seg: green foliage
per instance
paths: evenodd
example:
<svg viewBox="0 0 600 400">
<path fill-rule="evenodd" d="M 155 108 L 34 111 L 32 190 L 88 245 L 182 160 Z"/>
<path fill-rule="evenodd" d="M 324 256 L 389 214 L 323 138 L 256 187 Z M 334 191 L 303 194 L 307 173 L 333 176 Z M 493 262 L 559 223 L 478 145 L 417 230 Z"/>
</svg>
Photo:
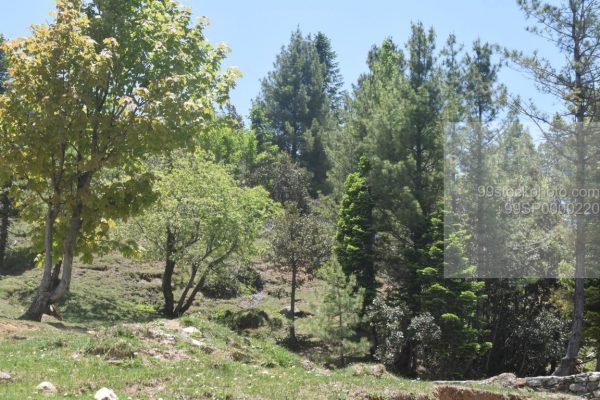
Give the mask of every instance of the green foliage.
<svg viewBox="0 0 600 400">
<path fill-rule="evenodd" d="M 172 160 L 165 160 L 164 166 L 156 173 L 159 177 L 153 188 L 159 196 L 157 201 L 145 214 L 134 219 L 128 225 L 132 230 L 140 229 L 137 233 L 131 232 L 129 236 L 140 238 L 140 248 L 145 258 L 153 260 L 164 260 L 167 228 L 174 232 L 175 248 L 181 250 L 174 254 L 175 259 L 189 265 L 200 260 L 220 259 L 233 245 L 236 254 L 252 256 L 256 249 L 254 240 L 261 231 L 263 222 L 275 209 L 264 190 L 260 187 L 250 188 L 241 188 L 230 175 L 226 167 L 213 162 L 201 153 L 192 155 L 182 154 Z"/>
<path fill-rule="evenodd" d="M 5 51 L 4 46 L 5 40 L 2 34 L 0 34 L 0 95 L 4 93 L 5 89 L 5 80 L 7 76 L 8 70 L 8 66 L 6 60 Z"/>
<path fill-rule="evenodd" d="M 365 289 L 356 290 L 357 281 L 354 275 L 347 276 L 338 262 L 332 261 L 321 270 L 321 276 L 327 284 L 327 288 L 316 316 L 313 329 L 316 336 L 330 347 L 335 355 L 343 366 L 349 357 L 367 355 L 369 344 L 366 338 L 357 339 L 357 330 L 361 321 L 361 315 L 363 308 Z"/>
<path fill-rule="evenodd" d="M 358 171 L 349 175 L 345 183 L 345 192 L 340 207 L 336 236 L 336 243 L 334 247 L 334 252 L 346 276 L 355 276 L 358 287 L 365 289 L 364 300 L 364 306 L 370 304 L 376 293 L 376 287 L 373 248 L 375 234 L 373 218 L 373 212 L 374 204 L 367 181 L 367 175 L 369 171 L 368 159 L 362 157 L 359 162 Z"/>
<path fill-rule="evenodd" d="M 304 283 L 305 279 L 312 279 L 316 271 L 329 257 L 331 253 L 331 248 L 327 228 L 316 214 L 304 213 L 293 204 L 287 203 L 284 213 L 277 218 L 271 236 L 272 249 L 271 260 L 276 268 L 290 272 L 291 293 L 290 298 L 290 338 L 293 344 L 296 340 L 295 331 L 295 315 L 296 289 Z"/>
<path fill-rule="evenodd" d="M 332 123 L 330 112 L 336 101 L 339 105 L 340 78 L 336 66 L 335 55 L 326 36 L 319 33 L 314 41 L 310 36 L 305 37 L 299 30 L 292 33 L 289 44 L 281 50 L 274 64 L 274 69 L 262 82 L 261 94 L 254 103 L 251 115 L 254 129 L 262 142 L 269 140 L 291 156 L 293 160 L 300 163 L 311 172 L 311 194 L 316 195 L 319 191 L 328 192 L 326 177 L 330 164 L 325 149 L 327 145 L 324 133 Z M 333 96 L 333 104 L 328 96 Z"/>
<path fill-rule="evenodd" d="M 83 1 L 71 0 L 58 3 L 57 19 L 53 24 L 35 26 L 32 36 L 9 42 L 6 47 L 6 54 L 11 70 L 7 91 L 0 99 L 0 113 L 2 117 L 2 167 L 26 182 L 28 190 L 37 197 L 19 193 L 16 200 L 25 207 L 23 217 L 43 225 L 39 199 L 50 208 L 60 206 L 66 218 L 60 218 L 57 233 L 62 238 L 72 211 L 77 204 L 83 204 L 83 236 L 78 249 L 85 251 L 105 229 L 106 221 L 139 211 L 149 201 L 149 177 L 140 162 L 148 153 L 168 151 L 172 148 L 185 145 L 200 130 L 209 126 L 214 117 L 212 104 L 225 96 L 235 74 L 220 75 L 219 66 L 226 53 L 226 48 L 213 48 L 203 36 L 204 23 L 192 25 L 190 12 L 182 9 L 175 2 L 149 1 L 142 6 L 136 2 L 97 1 L 84 10 Z"/>
<path fill-rule="evenodd" d="M 263 289 L 264 283 L 260 273 L 256 270 L 252 264 L 238 263 L 234 260 L 233 262 L 222 264 L 213 270 L 208 272 L 202 286 L 201 291 L 204 296 L 217 299 L 226 299 L 235 298 L 246 294 L 259 292 Z"/>
<path fill-rule="evenodd" d="M 407 342 L 404 330 L 407 318 L 407 310 L 405 306 L 401 304 L 395 304 L 388 301 L 380 294 L 373 300 L 372 304 L 368 307 L 366 317 L 375 333 L 375 358 L 391 368 L 397 365 L 403 349 Z"/>
<path fill-rule="evenodd" d="M 142 215 L 134 219 L 127 227 L 122 236 L 139 238 L 138 246 L 144 259 L 165 261 L 165 274 L 162 279 L 169 279 L 176 265 L 186 266 L 186 287 L 175 310 L 170 309 L 174 306 L 166 299 L 166 312 L 179 315 L 186 311 L 203 285 L 209 272 L 215 274 L 234 256 L 249 261 L 257 252 L 255 240 L 262 230 L 264 220 L 275 211 L 275 204 L 269 199 L 265 190 L 259 187 L 251 188 L 240 188 L 225 167 L 208 160 L 204 154 L 182 155 L 176 158 L 163 160 L 163 165 L 157 173 L 159 177 L 154 188 L 158 195 L 158 201 Z"/>
<path fill-rule="evenodd" d="M 207 130 L 198 137 L 199 147 L 213 156 L 215 162 L 224 164 L 230 166 L 233 174 L 238 181 L 243 182 L 248 181 L 251 173 L 256 167 L 257 159 L 259 155 L 257 145 L 257 138 L 254 132 L 245 130 L 239 127 L 231 127 L 231 118 L 220 118 L 219 123 L 212 129 Z"/>
<path fill-rule="evenodd" d="M 310 177 L 306 170 L 293 161 L 291 157 L 286 153 L 272 149 L 273 151 L 264 152 L 258 155 L 256 163 L 248 182 L 253 185 L 260 185 L 268 190 L 272 199 L 284 205 L 289 204 L 293 205 L 300 210 L 305 211 L 308 209 L 308 188 L 310 184 Z"/>
</svg>

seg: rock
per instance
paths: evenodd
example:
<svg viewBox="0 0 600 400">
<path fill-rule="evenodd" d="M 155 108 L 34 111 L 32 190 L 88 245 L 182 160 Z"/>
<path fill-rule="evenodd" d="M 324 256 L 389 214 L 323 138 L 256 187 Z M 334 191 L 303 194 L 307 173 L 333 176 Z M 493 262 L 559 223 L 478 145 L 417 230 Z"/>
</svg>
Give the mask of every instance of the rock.
<svg viewBox="0 0 600 400">
<path fill-rule="evenodd" d="M 600 381 L 600 372 L 593 372 L 589 374 L 588 381 L 591 382 L 596 382 Z"/>
<path fill-rule="evenodd" d="M 311 371 L 315 369 L 315 367 L 313 363 L 309 360 L 307 359 L 303 359 L 301 363 L 304 370 L 309 371 Z"/>
<path fill-rule="evenodd" d="M 95 400 L 118 400 L 118 398 L 116 394 L 111 390 L 107 388 L 101 388 L 101 389 L 97 391 L 94 397 Z"/>
<path fill-rule="evenodd" d="M 40 391 L 46 394 L 52 394 L 57 392 L 57 389 L 52 383 L 45 381 L 39 384 L 36 388 L 37 391 Z"/>
<path fill-rule="evenodd" d="M 527 386 L 534 388 L 539 387 L 543 386 L 542 385 L 543 378 L 541 377 L 535 377 L 533 378 L 526 378 Z"/>
<path fill-rule="evenodd" d="M 250 363 L 254 360 L 253 359 L 250 355 L 244 352 L 240 351 L 234 351 L 230 353 L 231 357 L 234 361 L 246 363 Z"/>
<path fill-rule="evenodd" d="M 518 386 L 517 382 L 517 378 L 515 374 L 511 373 L 502 373 L 502 374 L 495 376 L 485 380 L 485 384 L 488 384 L 508 388 L 514 388 Z"/>
<path fill-rule="evenodd" d="M 181 325 L 179 321 L 177 320 L 166 320 L 164 323 L 164 327 L 168 329 L 172 329 L 174 330 L 179 329 Z"/>
<path fill-rule="evenodd" d="M 552 377 L 549 377 L 543 381 L 542 382 L 543 386 L 548 388 L 552 388 L 557 385 L 561 382 L 560 378 L 558 377 L 550 376 Z"/>
<path fill-rule="evenodd" d="M 12 376 L 9 374 L 5 372 L 0 371 L 0 381 L 12 380 Z"/>
<path fill-rule="evenodd" d="M 369 372 L 370 374 L 371 375 L 376 377 L 379 378 L 384 375 L 384 374 L 386 371 L 386 369 L 384 365 L 382 364 L 376 364 L 378 365 L 374 365 Z"/>
<path fill-rule="evenodd" d="M 526 386 L 527 384 L 527 380 L 524 378 L 517 378 L 516 381 L 516 386 L 520 388 Z"/>
<path fill-rule="evenodd" d="M 182 332 L 187 334 L 190 335 L 197 334 L 201 332 L 196 328 L 192 326 L 191 326 L 183 329 Z"/>
<path fill-rule="evenodd" d="M 586 387 L 588 392 L 591 392 L 597 389 L 599 385 L 599 382 L 595 382 L 589 381 Z"/>
<path fill-rule="evenodd" d="M 574 383 L 569 386 L 569 391 L 576 393 L 582 393 L 586 391 L 586 387 L 584 384 L 578 383 Z"/>
</svg>

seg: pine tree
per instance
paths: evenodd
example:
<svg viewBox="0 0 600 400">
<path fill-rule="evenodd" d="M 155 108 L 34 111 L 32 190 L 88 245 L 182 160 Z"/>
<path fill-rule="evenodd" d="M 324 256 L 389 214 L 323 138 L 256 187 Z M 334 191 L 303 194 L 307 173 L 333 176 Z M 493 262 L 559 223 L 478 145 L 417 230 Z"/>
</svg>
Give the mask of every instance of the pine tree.
<svg viewBox="0 0 600 400">
<path fill-rule="evenodd" d="M 519 0 L 519 4 L 528 18 L 532 18 L 538 24 L 529 30 L 549 41 L 564 58 L 566 64 L 556 67 L 538 54 L 528 57 L 516 52 L 510 54 L 514 62 L 526 71 L 544 92 L 552 94 L 563 104 L 565 112 L 561 114 L 561 122 L 571 123 L 575 124 L 575 129 L 554 129 L 555 119 L 538 110 L 534 106 L 521 107 L 523 111 L 542 127 L 544 138 L 558 148 L 565 143 L 572 143 L 572 148 L 559 151 L 558 156 L 569 161 L 574 172 L 572 180 L 576 188 L 586 188 L 589 183 L 589 171 L 590 161 L 597 159 L 599 151 L 595 135 L 590 135 L 589 124 L 598 123 L 597 108 L 597 90 L 594 83 L 600 79 L 599 70 L 599 57 L 600 47 L 597 32 L 600 28 L 600 4 L 594 0 L 571 0 L 554 4 L 533 0 Z M 576 236 L 575 241 L 575 263 L 572 329 L 565 354 L 554 374 L 560 376 L 573 374 L 583 339 L 582 333 L 584 321 L 586 258 L 586 235 L 589 222 L 588 216 L 579 212 L 572 220 Z M 583 198 L 570 199 L 577 205 L 582 204 Z"/>
<path fill-rule="evenodd" d="M 312 174 L 311 185 L 311 195 L 315 196 L 319 192 L 330 192 L 327 182 L 327 172 L 330 168 L 330 163 L 325 150 L 327 146 L 325 134 L 335 122 L 332 118 L 332 105 L 329 96 L 339 97 L 339 78 L 334 53 L 331 49 L 328 39 L 322 34 L 317 35 L 316 41 L 307 35 L 305 37 L 299 29 L 292 33 L 289 44 L 281 50 L 274 64 L 274 68 L 262 82 L 261 93 L 254 105 L 263 109 L 263 117 L 259 120 L 268 124 L 268 131 L 273 133 L 272 140 L 280 149 L 288 153 L 294 161 L 298 162 Z M 253 129 L 259 129 L 258 124 L 253 124 Z M 252 115 L 258 116 L 256 109 Z"/>
<path fill-rule="evenodd" d="M 369 171 L 369 165 L 366 158 L 362 157 L 359 162 L 358 170 L 347 177 L 345 184 L 346 192 L 342 199 L 337 226 L 336 241 L 334 251 L 340 264 L 346 276 L 355 275 L 358 286 L 365 291 L 364 300 L 364 307 L 368 306 L 376 295 L 376 286 L 373 249 L 375 230 L 374 231 L 373 210 L 374 204 L 367 181 L 367 175 Z"/>
<path fill-rule="evenodd" d="M 365 355 L 368 351 L 369 345 L 365 337 L 359 341 L 356 339 L 358 326 L 361 322 L 365 289 L 356 290 L 357 281 L 354 275 L 347 276 L 339 263 L 334 260 L 326 265 L 321 272 L 321 276 L 327 284 L 327 289 L 317 313 L 313 329 L 316 336 L 325 343 L 331 347 L 342 366 L 346 365 L 348 357 Z"/>
<path fill-rule="evenodd" d="M 338 117 L 342 107 L 342 93 L 343 79 L 340 73 L 339 64 L 337 60 L 337 54 L 332 48 L 330 39 L 323 32 L 319 32 L 315 35 L 314 42 L 319 58 L 324 70 L 324 76 L 325 90 L 327 94 L 331 111 Z"/>
</svg>

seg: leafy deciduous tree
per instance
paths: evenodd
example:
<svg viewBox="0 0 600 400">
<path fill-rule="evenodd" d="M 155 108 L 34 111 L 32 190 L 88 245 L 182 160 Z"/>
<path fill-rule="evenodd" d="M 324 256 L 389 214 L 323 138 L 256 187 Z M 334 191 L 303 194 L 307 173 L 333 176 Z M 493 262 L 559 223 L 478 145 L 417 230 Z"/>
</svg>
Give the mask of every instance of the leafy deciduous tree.
<svg viewBox="0 0 600 400">
<path fill-rule="evenodd" d="M 148 203 L 151 176 L 144 171 L 143 159 L 148 155 L 191 144 L 197 132 L 209 127 L 214 118 L 213 103 L 224 100 L 235 73 L 220 74 L 220 64 L 228 49 L 209 45 L 203 34 L 204 23 L 192 24 L 191 11 L 180 7 L 175 1 L 100 0 L 86 3 L 81 0 L 57 1 L 57 19 L 49 25 L 35 25 L 31 36 L 9 42 L 5 49 L 10 68 L 6 91 L 0 98 L 1 147 L 0 164 L 14 177 L 24 181 L 28 190 L 36 196 L 16 198 L 26 202 L 23 215 L 43 228 L 44 272 L 37 294 L 23 318 L 38 321 L 49 305 L 62 299 L 70 285 L 74 258 L 78 252 L 91 256 L 97 238 L 107 232 L 109 219 L 127 216 L 139 210 Z M 62 274 L 54 286 L 52 269 L 57 258 L 62 258 Z"/>
<path fill-rule="evenodd" d="M 331 248 L 324 228 L 317 215 L 307 213 L 303 213 L 293 204 L 287 203 L 286 212 L 278 218 L 274 228 L 272 241 L 273 251 L 273 260 L 275 267 L 291 272 L 290 318 L 289 337 L 292 344 L 296 342 L 295 325 L 295 317 L 296 289 L 308 278 L 312 278 L 319 267 L 330 256 Z"/>
<path fill-rule="evenodd" d="M 129 236 L 144 238 L 140 244 L 143 256 L 148 259 L 165 261 L 165 267 L 162 280 L 162 287 L 165 303 L 164 312 L 167 317 L 179 317 L 189 309 L 202 286 L 206 276 L 234 256 L 249 257 L 255 253 L 255 240 L 262 229 L 264 220 L 272 213 L 274 205 L 263 188 L 240 188 L 229 174 L 226 167 L 202 159 L 198 155 L 180 157 L 165 165 L 155 186 L 159 200 L 141 216 L 134 219 L 124 231 Z M 179 268 L 185 284 L 176 302 L 173 291 L 173 278 L 178 266 L 185 266 L 185 270 Z"/>
</svg>

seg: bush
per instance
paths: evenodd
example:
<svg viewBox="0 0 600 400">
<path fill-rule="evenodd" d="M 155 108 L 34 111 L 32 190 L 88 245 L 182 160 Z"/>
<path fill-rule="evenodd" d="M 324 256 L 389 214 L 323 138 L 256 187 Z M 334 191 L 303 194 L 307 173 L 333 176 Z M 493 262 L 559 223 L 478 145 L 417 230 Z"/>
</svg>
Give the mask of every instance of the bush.
<svg viewBox="0 0 600 400">
<path fill-rule="evenodd" d="M 242 310 L 237 312 L 233 312 L 229 310 L 226 311 L 221 315 L 217 317 L 217 321 L 225 325 L 234 330 L 238 331 L 248 329 L 257 329 L 263 326 L 270 325 L 270 319 L 268 315 L 265 311 L 254 309 Z"/>
<path fill-rule="evenodd" d="M 204 296 L 215 299 L 229 299 L 237 297 L 246 293 L 253 293 L 263 290 L 264 283 L 259 273 L 252 266 L 246 265 L 242 266 L 225 266 L 214 271 L 208 273 L 201 291 Z"/>
<path fill-rule="evenodd" d="M 99 355 L 109 359 L 129 359 L 134 358 L 139 349 L 139 347 L 130 341 L 123 338 L 101 337 L 91 343 L 86 350 L 86 354 Z"/>
<path fill-rule="evenodd" d="M 85 351 L 86 354 L 103 356 L 108 359 L 132 359 L 139 351 L 140 347 L 138 339 L 130 328 L 125 326 L 120 325 L 118 326 L 101 332 L 91 341 Z"/>
<path fill-rule="evenodd" d="M 375 350 L 374 354 L 375 358 L 390 367 L 394 366 L 399 358 L 402 349 L 406 342 L 405 335 L 403 329 L 407 319 L 406 314 L 406 308 L 400 304 L 388 304 L 382 296 L 377 296 L 372 303 L 367 309 L 367 319 L 375 334 Z"/>
</svg>

